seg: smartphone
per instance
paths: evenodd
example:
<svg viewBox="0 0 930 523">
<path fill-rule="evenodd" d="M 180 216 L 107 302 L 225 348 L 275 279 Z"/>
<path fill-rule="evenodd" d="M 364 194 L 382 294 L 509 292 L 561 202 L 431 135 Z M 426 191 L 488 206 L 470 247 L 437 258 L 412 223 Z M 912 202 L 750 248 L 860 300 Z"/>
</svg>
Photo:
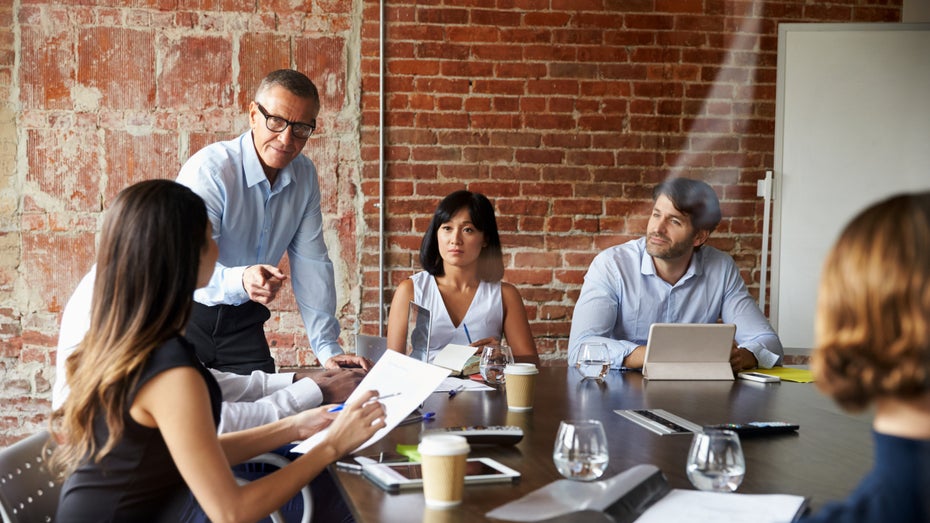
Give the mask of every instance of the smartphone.
<svg viewBox="0 0 930 523">
<path fill-rule="evenodd" d="M 409 463 L 409 458 L 405 455 L 393 452 L 383 452 L 379 453 L 360 455 L 349 455 L 342 458 L 336 462 L 336 468 L 357 472 L 361 472 L 363 465 L 385 463 Z"/>
<path fill-rule="evenodd" d="M 738 377 L 743 379 L 753 381 L 765 383 L 776 383 L 781 381 L 779 377 L 756 372 L 739 372 Z"/>
<path fill-rule="evenodd" d="M 387 463 L 369 464 L 362 467 L 362 474 L 383 489 L 389 492 L 394 492 L 402 490 L 422 488 L 423 483 L 421 465 L 418 461 L 409 463 Z M 512 482 L 520 477 L 520 473 L 490 458 L 469 458 L 466 463 L 465 484 L 481 483 Z"/>
</svg>

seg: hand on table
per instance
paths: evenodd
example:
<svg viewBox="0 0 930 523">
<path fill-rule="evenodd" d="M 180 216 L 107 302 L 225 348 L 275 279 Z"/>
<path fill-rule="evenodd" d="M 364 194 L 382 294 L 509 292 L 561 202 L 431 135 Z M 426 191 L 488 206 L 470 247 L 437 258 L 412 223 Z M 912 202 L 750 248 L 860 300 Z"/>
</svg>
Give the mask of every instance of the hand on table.
<svg viewBox="0 0 930 523">
<path fill-rule="evenodd" d="M 346 354 L 341 354 L 330 357 L 324 366 L 327 369 L 354 368 L 360 368 L 366 371 L 371 369 L 373 365 L 373 362 L 367 358 L 361 356 Z"/>
<path fill-rule="evenodd" d="M 756 368 L 758 365 L 757 359 L 752 352 L 744 348 L 734 347 L 731 349 L 730 364 L 735 376 L 740 371 Z"/>
<path fill-rule="evenodd" d="M 305 378 L 311 379 L 318 385 L 321 390 L 323 398 L 323 403 L 341 403 L 345 401 L 355 389 L 367 373 L 364 369 L 357 368 L 351 369 L 338 369 L 317 370 L 308 372 L 299 372 L 295 374 L 295 380 Z"/>
</svg>

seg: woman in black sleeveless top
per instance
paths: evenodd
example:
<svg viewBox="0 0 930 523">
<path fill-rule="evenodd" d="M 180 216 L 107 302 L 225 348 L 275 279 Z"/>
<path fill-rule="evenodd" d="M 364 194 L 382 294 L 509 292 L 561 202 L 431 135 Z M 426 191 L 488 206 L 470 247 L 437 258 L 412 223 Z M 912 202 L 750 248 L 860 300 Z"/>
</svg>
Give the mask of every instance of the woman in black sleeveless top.
<svg viewBox="0 0 930 523">
<path fill-rule="evenodd" d="M 189 189 L 169 180 L 151 180 L 131 186 L 120 193 L 105 218 L 98 251 L 90 330 L 66 364 L 71 392 L 61 409 L 52 414 L 52 428 L 59 445 L 51 462 L 66 475 L 56 521 L 178 521 L 191 492 L 212 521 L 256 521 L 281 506 L 331 462 L 370 438 L 383 424 L 384 411 L 373 390 L 335 416 L 326 412 L 326 406 L 258 428 L 216 437 L 221 401 L 219 386 L 197 359 L 192 346 L 183 338 L 194 289 L 208 283 L 218 256 L 203 201 Z M 258 481 L 239 487 L 229 466 L 297 439 L 330 425 L 330 433 L 322 443 L 290 465 Z"/>
</svg>

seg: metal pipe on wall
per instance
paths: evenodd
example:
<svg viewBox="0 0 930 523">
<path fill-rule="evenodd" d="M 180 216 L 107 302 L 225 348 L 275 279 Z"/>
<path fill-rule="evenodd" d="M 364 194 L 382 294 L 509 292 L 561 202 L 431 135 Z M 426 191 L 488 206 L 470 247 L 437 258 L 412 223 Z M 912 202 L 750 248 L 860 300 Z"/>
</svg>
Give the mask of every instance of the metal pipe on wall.
<svg viewBox="0 0 930 523">
<path fill-rule="evenodd" d="M 384 276 L 384 268 L 385 248 L 384 244 L 385 222 L 384 187 L 384 109 L 385 105 L 384 98 L 384 38 L 385 34 L 384 13 L 385 8 L 384 0 L 379 0 L 379 144 L 378 148 L 379 188 L 377 207 L 379 212 L 379 220 L 378 243 L 379 247 L 378 262 L 379 279 L 378 290 L 378 336 L 384 336 L 384 313 L 385 309 L 384 298 L 385 285 Z"/>
</svg>

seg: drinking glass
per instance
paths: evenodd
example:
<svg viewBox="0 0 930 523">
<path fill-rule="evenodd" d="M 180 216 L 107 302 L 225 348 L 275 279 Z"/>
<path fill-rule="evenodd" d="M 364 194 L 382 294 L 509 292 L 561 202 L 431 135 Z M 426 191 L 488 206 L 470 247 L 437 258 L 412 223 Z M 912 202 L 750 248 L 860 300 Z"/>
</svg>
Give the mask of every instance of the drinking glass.
<svg viewBox="0 0 930 523">
<path fill-rule="evenodd" d="M 607 469 L 609 458 L 606 435 L 603 426 L 599 420 L 566 420 L 561 422 L 556 439 L 553 452 L 553 461 L 560 474 L 567 479 L 585 481 L 592 481 L 602 476 Z"/>
<path fill-rule="evenodd" d="M 504 370 L 507 365 L 515 362 L 510 347 L 503 345 L 489 345 L 483 347 L 479 363 L 479 370 L 481 375 L 485 382 L 495 385 L 499 385 L 505 382 Z"/>
<path fill-rule="evenodd" d="M 696 433 L 693 438 L 689 453 L 687 465 L 687 474 L 692 484 L 700 490 L 720 492 L 733 492 L 740 486 L 745 474 L 745 462 L 739 438 L 735 432 L 728 430 L 707 430 L 702 433 Z"/>
<path fill-rule="evenodd" d="M 604 379 L 607 375 L 610 367 L 610 358 L 607 346 L 603 343 L 583 343 L 580 349 L 574 366 L 584 379 L 594 379 L 600 381 Z"/>
</svg>

